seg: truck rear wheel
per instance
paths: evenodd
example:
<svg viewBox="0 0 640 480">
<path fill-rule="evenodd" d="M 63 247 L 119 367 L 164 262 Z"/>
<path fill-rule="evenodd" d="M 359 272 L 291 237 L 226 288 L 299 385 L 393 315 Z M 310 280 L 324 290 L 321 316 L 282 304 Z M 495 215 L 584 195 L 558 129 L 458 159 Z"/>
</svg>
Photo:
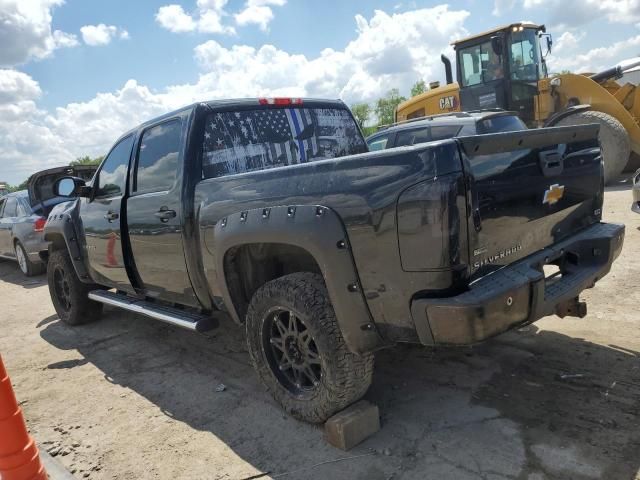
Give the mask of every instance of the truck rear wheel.
<svg viewBox="0 0 640 480">
<path fill-rule="evenodd" d="M 56 250 L 50 253 L 47 270 L 47 277 L 50 295 L 57 314 L 64 323 L 71 325 L 79 325 L 99 319 L 102 311 L 102 304 L 88 299 L 88 292 L 99 287 L 81 282 L 78 278 L 68 253 L 66 250 Z"/>
<path fill-rule="evenodd" d="M 556 125 L 558 126 L 577 125 L 595 123 L 600 124 L 600 130 L 599 139 L 601 144 L 604 167 L 604 175 L 605 183 L 609 183 L 615 180 L 622 172 L 629 160 L 631 150 L 629 137 L 623 125 L 616 119 L 610 115 L 603 112 L 587 110 L 575 113 L 560 120 Z"/>
<path fill-rule="evenodd" d="M 246 329 L 248 348 L 252 362 L 261 380 L 278 403 L 296 419 L 318 424 L 362 397 L 370 386 L 373 372 L 373 354 L 355 355 L 348 350 L 342 336 L 322 278 L 319 274 L 301 272 L 284 276 L 269 282 L 256 291 L 250 303 L 246 319 Z"/>
</svg>

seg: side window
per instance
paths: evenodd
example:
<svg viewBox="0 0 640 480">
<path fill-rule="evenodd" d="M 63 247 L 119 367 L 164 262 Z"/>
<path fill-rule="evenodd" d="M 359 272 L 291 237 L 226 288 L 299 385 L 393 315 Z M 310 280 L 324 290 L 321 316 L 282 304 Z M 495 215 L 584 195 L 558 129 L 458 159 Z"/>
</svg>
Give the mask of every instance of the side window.
<svg viewBox="0 0 640 480">
<path fill-rule="evenodd" d="M 447 126 L 436 126 L 432 127 L 431 132 L 431 141 L 447 139 L 457 136 L 462 127 L 454 125 L 449 125 Z"/>
<path fill-rule="evenodd" d="M 384 150 L 385 149 L 388 142 L 389 137 L 387 136 L 380 136 L 382 137 L 377 137 L 367 142 L 370 151 Z"/>
<path fill-rule="evenodd" d="M 461 66 L 462 86 L 471 86 L 498 79 L 503 77 L 502 62 L 502 58 L 494 53 L 490 41 L 482 44 L 472 46 L 461 50 L 459 56 Z"/>
<path fill-rule="evenodd" d="M 136 170 L 135 191 L 139 192 L 160 191 L 169 190 L 173 185 L 177 174 L 179 154 L 181 142 L 181 120 L 174 120 L 153 127 L 144 132 L 140 146 Z"/>
<path fill-rule="evenodd" d="M 423 128 L 407 130 L 399 132 L 396 139 L 396 147 L 401 146 L 407 146 L 431 141 L 430 127 L 423 127 Z"/>
<path fill-rule="evenodd" d="M 0 218 L 3 218 L 3 208 L 6 202 L 6 199 L 0 199 Z"/>
<path fill-rule="evenodd" d="M 125 190 L 127 173 L 130 155 L 133 142 L 133 136 L 131 135 L 121 141 L 113 148 L 104 162 L 101 169 L 98 174 L 98 179 L 96 196 L 101 197 L 114 196 L 123 194 Z"/>
<path fill-rule="evenodd" d="M 17 211 L 17 216 L 21 217 L 29 215 L 31 213 L 29 213 L 31 209 L 27 209 L 25 203 L 26 203 L 24 199 L 22 198 L 18 200 Z"/>
<path fill-rule="evenodd" d="M 17 201 L 15 197 L 9 197 L 6 201 L 6 203 L 3 214 L 3 218 L 7 218 L 16 217 L 17 215 Z"/>
</svg>

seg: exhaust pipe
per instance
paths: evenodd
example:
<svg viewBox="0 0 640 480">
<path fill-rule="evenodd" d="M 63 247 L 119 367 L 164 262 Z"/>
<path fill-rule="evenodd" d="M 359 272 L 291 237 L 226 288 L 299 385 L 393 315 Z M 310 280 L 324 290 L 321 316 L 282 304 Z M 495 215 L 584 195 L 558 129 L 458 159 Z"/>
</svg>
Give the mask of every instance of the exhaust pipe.
<svg viewBox="0 0 640 480">
<path fill-rule="evenodd" d="M 453 78 L 452 71 L 451 62 L 447 56 L 443 54 L 441 54 L 441 61 L 443 62 L 445 69 L 446 83 L 448 84 L 452 84 L 453 82 Z"/>
</svg>

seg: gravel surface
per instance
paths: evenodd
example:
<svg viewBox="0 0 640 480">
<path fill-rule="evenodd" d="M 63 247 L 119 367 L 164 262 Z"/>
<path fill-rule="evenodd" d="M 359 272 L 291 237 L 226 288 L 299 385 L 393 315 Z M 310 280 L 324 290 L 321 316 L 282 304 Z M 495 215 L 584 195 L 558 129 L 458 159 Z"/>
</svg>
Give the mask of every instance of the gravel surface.
<svg viewBox="0 0 640 480">
<path fill-rule="evenodd" d="M 630 212 L 630 188 L 624 184 L 605 193 L 605 220 L 627 223 L 625 246 L 611 273 L 583 296 L 589 304 L 589 315 L 583 319 L 550 317 L 474 348 L 432 350 L 417 346 L 403 346 L 377 354 L 374 383 L 366 398 L 380 406 L 383 430 L 346 454 L 324 443 L 321 429 L 298 422 L 285 415 L 264 391 L 249 363 L 241 329 L 226 323 L 210 337 L 200 336 L 114 309 L 106 309 L 102 321 L 75 328 L 64 326 L 53 312 L 44 276 L 26 279 L 12 262 L 0 261 L 0 349 L 35 440 L 79 478 L 104 479 L 239 479 L 265 474 L 262 478 L 403 479 L 637 479 L 640 466 L 640 332 L 638 328 L 640 297 L 640 216 Z"/>
</svg>

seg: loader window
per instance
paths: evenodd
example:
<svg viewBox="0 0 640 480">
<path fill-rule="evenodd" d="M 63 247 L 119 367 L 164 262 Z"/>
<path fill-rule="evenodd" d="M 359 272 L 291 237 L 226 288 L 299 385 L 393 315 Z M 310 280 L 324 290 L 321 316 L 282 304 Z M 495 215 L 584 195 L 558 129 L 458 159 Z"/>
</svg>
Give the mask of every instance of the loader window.
<svg viewBox="0 0 640 480">
<path fill-rule="evenodd" d="M 459 62 L 461 66 L 462 83 L 463 87 L 476 85 L 503 78 L 504 73 L 503 68 L 502 57 L 494 53 L 490 41 L 484 43 L 468 47 L 460 50 L 459 58 Z"/>
<path fill-rule="evenodd" d="M 511 35 L 510 62 L 511 79 L 525 81 L 534 82 L 538 82 L 539 47 L 537 35 L 535 29 L 524 29 L 523 31 L 513 32 Z"/>
</svg>

